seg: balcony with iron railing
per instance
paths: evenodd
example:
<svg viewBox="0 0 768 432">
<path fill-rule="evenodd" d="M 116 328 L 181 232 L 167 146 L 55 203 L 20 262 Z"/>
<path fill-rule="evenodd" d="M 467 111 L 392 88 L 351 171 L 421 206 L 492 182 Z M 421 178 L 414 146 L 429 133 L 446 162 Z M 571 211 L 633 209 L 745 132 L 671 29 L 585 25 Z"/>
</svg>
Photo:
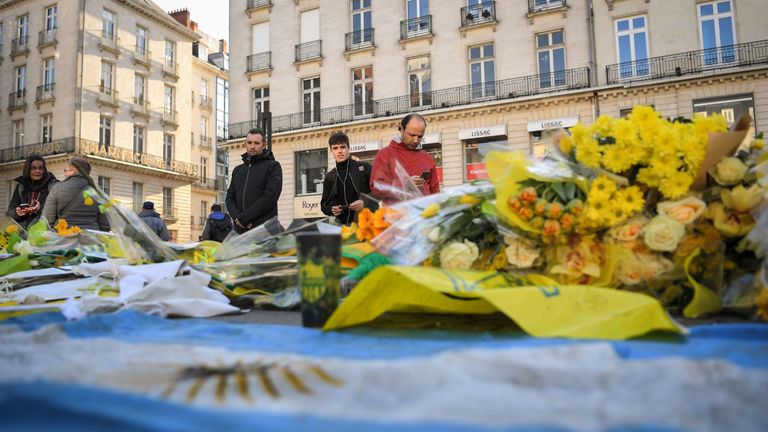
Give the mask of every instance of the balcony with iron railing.
<svg viewBox="0 0 768 432">
<path fill-rule="evenodd" d="M 461 7 L 461 27 L 464 28 L 488 24 L 493 24 L 497 23 L 496 12 L 496 1 L 489 1 L 480 4 L 476 4 L 469 6 Z"/>
<path fill-rule="evenodd" d="M 120 47 L 119 49 L 120 40 L 115 33 L 111 33 L 103 30 L 101 33 L 101 36 L 99 40 L 99 48 L 110 52 L 116 55 L 116 56 L 120 54 Z"/>
<path fill-rule="evenodd" d="M 133 97 L 132 112 L 133 115 L 142 116 L 146 118 L 150 117 L 150 105 L 148 101 L 142 98 L 138 97 Z"/>
<path fill-rule="evenodd" d="M 247 68 L 246 73 L 252 73 L 262 71 L 268 71 L 272 69 L 271 62 L 271 51 L 264 52 L 255 54 L 247 56 Z"/>
<path fill-rule="evenodd" d="M 178 80 L 179 76 L 178 67 L 178 63 L 170 59 L 166 59 L 163 65 L 163 75 L 170 78 L 174 80 Z"/>
<path fill-rule="evenodd" d="M 432 27 L 432 16 L 428 15 L 400 21 L 400 40 L 402 41 L 424 37 L 433 36 Z"/>
<path fill-rule="evenodd" d="M 253 12 L 263 9 L 272 7 L 272 0 L 247 0 L 246 11 L 249 15 Z"/>
<path fill-rule="evenodd" d="M 295 63 L 301 63 L 313 60 L 322 58 L 322 40 L 317 40 L 298 44 L 295 45 Z"/>
<path fill-rule="evenodd" d="M 377 100 L 372 105 L 352 104 L 305 112 L 276 116 L 272 117 L 272 132 L 283 132 L 318 126 L 349 122 L 365 118 L 374 118 L 396 116 L 422 110 L 446 108 L 550 93 L 587 88 L 591 85 L 589 69 L 585 67 L 554 72 L 520 77 L 479 84 L 461 86 Z M 243 138 L 249 130 L 260 125 L 258 120 L 229 124 L 224 136 L 229 140 Z"/>
<path fill-rule="evenodd" d="M 199 189 L 212 190 L 217 190 L 217 186 L 216 179 L 212 178 L 204 178 L 200 177 L 192 185 Z"/>
<path fill-rule="evenodd" d="M 163 112 L 162 119 L 164 125 L 175 128 L 179 127 L 178 119 L 178 115 L 177 111 L 166 108 Z"/>
<path fill-rule="evenodd" d="M 206 149 L 210 150 L 212 147 L 212 139 L 209 137 L 202 135 L 200 135 L 200 148 L 202 149 Z"/>
<path fill-rule="evenodd" d="M 52 102 L 55 100 L 54 93 L 55 87 L 55 83 L 48 83 L 50 84 L 45 84 L 37 87 L 36 92 L 36 102 L 38 105 L 45 102 Z"/>
<path fill-rule="evenodd" d="M 13 111 L 18 109 L 22 109 L 26 108 L 26 89 L 20 89 L 16 91 L 9 94 L 8 107 L 8 111 Z"/>
<path fill-rule="evenodd" d="M 686 52 L 615 64 L 606 66 L 606 76 L 608 84 L 615 84 L 678 77 L 705 73 L 719 70 L 730 69 L 768 63 L 768 40 L 761 40 L 739 44 Z"/>
<path fill-rule="evenodd" d="M 528 10 L 530 14 L 555 10 L 562 8 L 567 7 L 567 3 L 566 0 L 528 0 Z"/>
<path fill-rule="evenodd" d="M 113 88 L 101 85 L 99 87 L 99 96 L 98 103 L 111 106 L 114 108 L 119 108 L 119 93 Z"/>
<path fill-rule="evenodd" d="M 39 32 L 38 47 L 40 49 L 49 46 L 53 46 L 57 44 L 57 38 L 56 33 L 57 29 L 55 27 L 47 30 L 43 30 Z"/>
<path fill-rule="evenodd" d="M 375 47 L 374 38 L 374 28 L 366 28 L 358 31 L 350 32 L 345 34 L 345 51 L 348 52 L 366 49 Z"/>
<path fill-rule="evenodd" d="M 28 45 L 29 37 L 25 36 L 19 38 L 13 39 L 11 45 L 11 50 L 10 54 L 11 58 L 15 58 L 17 56 L 21 55 L 25 55 L 29 53 L 29 43 Z"/>
<path fill-rule="evenodd" d="M 200 108 L 210 111 L 212 110 L 212 98 L 205 95 L 200 95 L 200 102 L 199 104 Z"/>
<path fill-rule="evenodd" d="M 148 68 L 151 67 L 151 51 L 145 47 L 140 46 L 136 45 L 134 52 L 134 63 L 143 65 Z"/>
</svg>

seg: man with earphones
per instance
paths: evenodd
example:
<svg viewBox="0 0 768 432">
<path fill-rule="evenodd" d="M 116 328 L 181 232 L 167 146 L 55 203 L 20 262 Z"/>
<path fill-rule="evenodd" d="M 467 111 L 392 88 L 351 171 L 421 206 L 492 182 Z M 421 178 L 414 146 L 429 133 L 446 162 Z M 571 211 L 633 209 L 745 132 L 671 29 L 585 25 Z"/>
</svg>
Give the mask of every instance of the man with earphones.
<svg viewBox="0 0 768 432">
<path fill-rule="evenodd" d="M 349 138 L 344 133 L 336 132 L 331 135 L 328 141 L 331 153 L 337 166 L 329 171 L 323 180 L 323 193 L 320 206 L 323 213 L 329 216 L 336 216 L 341 223 L 348 225 L 355 221 L 355 215 L 366 207 L 374 211 L 378 208 L 373 200 L 363 200 L 362 194 L 370 194 L 369 183 L 372 169 L 368 163 L 353 160 L 350 156 Z"/>
<path fill-rule="evenodd" d="M 402 194 L 398 194 L 397 189 L 403 188 L 398 183 L 396 165 L 399 164 L 404 169 L 413 185 L 424 195 L 438 193 L 440 187 L 435 164 L 433 158 L 422 149 L 422 141 L 426 128 L 426 121 L 420 114 L 412 113 L 402 119 L 398 128 L 400 135 L 391 140 L 388 146 L 379 151 L 374 161 L 370 182 L 371 191 L 377 197 L 388 203 L 400 201 Z"/>
</svg>

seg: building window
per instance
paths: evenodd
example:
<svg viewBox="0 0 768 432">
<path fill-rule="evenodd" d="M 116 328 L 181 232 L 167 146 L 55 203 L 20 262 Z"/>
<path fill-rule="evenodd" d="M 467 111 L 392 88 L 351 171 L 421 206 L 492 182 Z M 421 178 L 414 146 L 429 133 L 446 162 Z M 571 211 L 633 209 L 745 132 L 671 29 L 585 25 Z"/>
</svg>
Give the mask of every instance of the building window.
<svg viewBox="0 0 768 432">
<path fill-rule="evenodd" d="M 139 212 L 141 208 L 144 201 L 144 189 L 142 183 L 132 182 L 132 195 L 133 207 L 134 211 Z"/>
<path fill-rule="evenodd" d="M 136 40 L 136 51 L 138 54 L 145 55 L 147 54 L 147 29 L 141 26 L 137 25 L 135 34 Z"/>
<path fill-rule="evenodd" d="M 43 143 L 50 143 L 52 140 L 52 114 L 48 114 L 41 116 L 41 132 L 40 141 Z"/>
<path fill-rule="evenodd" d="M 200 95 L 202 99 L 204 99 L 208 98 L 208 81 L 204 79 L 201 79 L 200 91 Z"/>
<path fill-rule="evenodd" d="M 494 45 L 492 44 L 469 47 L 469 60 L 470 82 L 472 86 L 471 93 L 473 98 L 479 98 L 489 96 L 493 96 L 496 94 L 495 83 L 495 74 Z"/>
<path fill-rule="evenodd" d="M 13 148 L 19 148 L 24 145 L 24 120 L 19 120 L 13 121 Z"/>
<path fill-rule="evenodd" d="M 108 195 L 110 195 L 111 187 L 111 181 L 109 177 L 98 176 L 98 187 Z"/>
<path fill-rule="evenodd" d="M 352 82 L 353 86 L 352 91 L 353 95 L 354 111 L 354 116 L 373 114 L 373 77 L 372 66 L 367 67 L 352 69 Z"/>
<path fill-rule="evenodd" d="M 328 164 L 328 151 L 324 147 L 323 149 L 303 151 L 295 153 L 296 161 L 296 176 L 295 183 L 296 185 L 295 194 L 298 195 L 322 193 L 323 182 Z"/>
<path fill-rule="evenodd" d="M 133 153 L 144 153 L 145 135 L 145 128 L 140 125 L 134 125 L 133 130 Z"/>
<path fill-rule="evenodd" d="M 134 85 L 135 102 L 136 104 L 144 106 L 146 99 L 146 76 L 139 74 L 135 74 Z"/>
<path fill-rule="evenodd" d="M 409 98 L 411 107 L 429 106 L 432 104 L 431 83 L 431 68 L 429 55 L 410 59 L 407 62 L 407 71 L 409 86 Z"/>
<path fill-rule="evenodd" d="M 114 15 L 111 11 L 104 9 L 102 12 L 102 36 L 107 39 L 115 40 L 115 19 Z"/>
<path fill-rule="evenodd" d="M 113 72 L 114 68 L 113 64 L 108 62 L 102 61 L 101 65 L 101 69 L 100 88 L 101 92 L 107 94 L 112 94 L 113 86 Z"/>
<path fill-rule="evenodd" d="M 753 119 L 755 118 L 754 107 L 754 98 L 753 94 L 741 94 L 715 98 L 697 99 L 693 100 L 693 110 L 694 116 L 706 116 L 714 114 L 722 115 L 727 120 L 729 128 L 744 115 L 749 114 Z M 747 135 L 749 137 L 754 136 L 755 131 L 753 122 Z"/>
<path fill-rule="evenodd" d="M 373 33 L 368 29 L 372 29 L 371 8 L 371 0 L 352 0 L 351 25 L 353 34 L 352 37 L 352 45 L 368 44 L 368 43 L 372 42 Z"/>
<path fill-rule="evenodd" d="M 15 68 L 15 79 L 14 88 L 17 97 L 24 98 L 24 93 L 26 89 L 26 65 L 22 65 Z"/>
<path fill-rule="evenodd" d="M 506 148 L 508 144 L 507 136 L 496 136 L 496 137 L 480 139 L 464 140 L 466 166 L 465 167 L 465 181 L 472 181 L 478 179 L 487 179 L 488 175 L 485 160 L 487 153 L 496 148 Z"/>
<path fill-rule="evenodd" d="M 105 116 L 100 116 L 99 141 L 99 147 L 104 146 L 108 150 L 112 142 L 112 133 L 113 119 Z"/>
<path fill-rule="evenodd" d="M 564 85 L 566 84 L 565 65 L 564 31 L 560 30 L 555 32 L 540 34 L 536 35 L 537 54 L 539 75 L 539 84 L 541 88 Z"/>
<path fill-rule="evenodd" d="M 28 43 L 29 31 L 29 15 L 25 15 L 17 18 L 17 26 L 18 30 L 17 32 L 19 49 L 23 50 Z"/>
<path fill-rule="evenodd" d="M 303 119 L 305 124 L 319 122 L 320 120 L 320 77 L 302 80 L 303 90 Z"/>
<path fill-rule="evenodd" d="M 258 121 L 263 113 L 269 112 L 270 108 L 270 91 L 269 87 L 264 87 L 260 88 L 256 88 L 252 90 L 253 97 L 252 100 L 252 120 Z"/>
<path fill-rule="evenodd" d="M 206 201 L 201 201 L 200 204 L 200 224 L 201 226 L 205 224 L 205 220 L 207 219 L 209 208 L 209 203 Z"/>
<path fill-rule="evenodd" d="M 208 120 L 204 118 L 201 118 L 200 123 L 200 130 L 201 144 L 203 144 L 203 140 L 209 138 L 208 131 Z"/>
<path fill-rule="evenodd" d="M 705 65 L 734 62 L 736 53 L 732 46 L 735 44 L 734 17 L 730 0 L 698 4 L 698 11 L 701 33 L 701 46 L 705 51 L 703 60 Z"/>
<path fill-rule="evenodd" d="M 216 119 L 215 117 L 217 138 L 226 138 L 225 131 L 228 124 L 228 81 L 218 77 L 216 79 Z"/>
<path fill-rule="evenodd" d="M 55 81 L 55 64 L 53 58 L 48 58 L 43 61 L 43 81 L 44 89 L 47 91 L 53 90 L 51 88 Z"/>
<path fill-rule="evenodd" d="M 164 86 L 164 109 L 166 113 L 170 113 L 170 112 L 174 111 L 175 103 L 175 92 L 173 87 L 169 86 Z"/>
<path fill-rule="evenodd" d="M 168 187 L 163 187 L 163 214 L 169 216 L 174 216 L 175 212 L 173 206 L 174 201 L 173 198 L 173 189 Z"/>
<path fill-rule="evenodd" d="M 549 9 L 557 7 L 563 6 L 564 0 L 534 0 L 533 11 L 540 11 Z"/>
<path fill-rule="evenodd" d="M 200 178 L 203 179 L 207 179 L 207 173 L 208 159 L 205 157 L 201 157 L 200 160 Z"/>
<path fill-rule="evenodd" d="M 648 43 L 646 27 L 646 16 L 638 16 L 636 17 L 624 18 L 615 21 L 615 25 L 618 53 L 618 62 L 622 64 L 620 72 L 622 78 L 628 78 L 634 76 L 640 76 L 649 74 L 648 53 Z"/>
<path fill-rule="evenodd" d="M 165 63 L 170 66 L 174 65 L 175 61 L 175 43 L 171 41 L 166 40 L 165 43 Z"/>
<path fill-rule="evenodd" d="M 174 154 L 174 136 L 169 134 L 164 134 L 163 147 L 163 159 L 167 166 L 171 164 Z"/>
<path fill-rule="evenodd" d="M 44 29 L 49 32 L 55 30 L 57 27 L 57 5 L 46 7 L 45 12 L 45 18 Z"/>
</svg>

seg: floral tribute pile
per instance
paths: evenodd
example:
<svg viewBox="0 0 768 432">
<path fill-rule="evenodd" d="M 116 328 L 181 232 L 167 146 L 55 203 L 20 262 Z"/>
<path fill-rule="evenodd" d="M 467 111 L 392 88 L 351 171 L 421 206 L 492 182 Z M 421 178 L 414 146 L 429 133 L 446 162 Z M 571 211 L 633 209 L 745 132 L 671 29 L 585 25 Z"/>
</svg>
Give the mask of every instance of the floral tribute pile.
<svg viewBox="0 0 768 432">
<path fill-rule="evenodd" d="M 380 219 L 392 225 L 370 241 L 378 250 L 400 265 L 419 265 L 457 270 L 494 270 L 520 276 L 544 276 L 564 285 L 582 285 L 614 288 L 644 293 L 657 299 L 665 307 L 688 317 L 697 317 L 726 308 L 750 314 L 768 302 L 764 257 L 768 244 L 768 214 L 765 210 L 768 185 L 768 156 L 761 136 L 740 144 L 746 133 L 728 132 L 724 118 L 718 116 L 665 120 L 650 107 L 637 106 L 627 118 L 616 119 L 602 115 L 593 125 L 577 124 L 570 133 L 560 133 L 545 160 L 535 161 L 520 152 L 491 151 L 485 159 L 492 184 L 482 181 L 447 189 L 439 194 L 395 204 Z"/>
</svg>

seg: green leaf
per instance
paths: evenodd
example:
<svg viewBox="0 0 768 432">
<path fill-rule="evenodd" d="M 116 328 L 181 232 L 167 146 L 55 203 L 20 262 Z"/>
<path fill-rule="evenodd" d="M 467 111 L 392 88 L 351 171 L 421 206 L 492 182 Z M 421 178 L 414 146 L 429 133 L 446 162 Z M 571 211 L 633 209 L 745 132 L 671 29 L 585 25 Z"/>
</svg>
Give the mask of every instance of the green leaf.
<svg viewBox="0 0 768 432">
<path fill-rule="evenodd" d="M 570 201 L 575 198 L 576 198 L 576 186 L 574 183 L 568 182 L 566 183 L 565 184 L 565 188 L 566 198 L 565 203 L 569 202 Z"/>
<path fill-rule="evenodd" d="M 565 190 L 562 183 L 558 182 L 556 182 L 551 184 L 551 188 L 557 195 L 560 198 L 561 202 L 567 202 L 567 199 Z"/>
</svg>

